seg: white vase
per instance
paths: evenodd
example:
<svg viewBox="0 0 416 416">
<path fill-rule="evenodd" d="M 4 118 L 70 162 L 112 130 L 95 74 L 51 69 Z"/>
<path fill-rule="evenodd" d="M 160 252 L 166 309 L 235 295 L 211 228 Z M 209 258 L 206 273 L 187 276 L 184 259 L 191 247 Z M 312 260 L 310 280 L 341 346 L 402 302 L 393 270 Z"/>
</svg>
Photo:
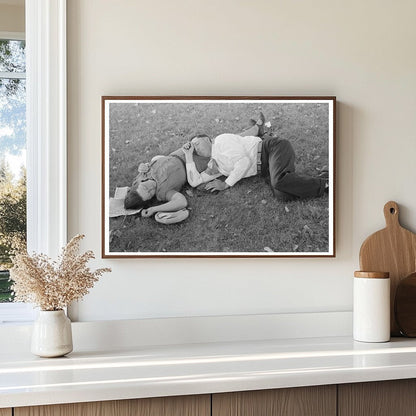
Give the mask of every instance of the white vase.
<svg viewBox="0 0 416 416">
<path fill-rule="evenodd" d="M 34 323 L 32 337 L 31 351 L 32 353 L 41 357 L 59 357 L 69 353 L 73 350 L 71 322 L 62 309 L 57 311 L 40 311 L 38 319 Z"/>
</svg>

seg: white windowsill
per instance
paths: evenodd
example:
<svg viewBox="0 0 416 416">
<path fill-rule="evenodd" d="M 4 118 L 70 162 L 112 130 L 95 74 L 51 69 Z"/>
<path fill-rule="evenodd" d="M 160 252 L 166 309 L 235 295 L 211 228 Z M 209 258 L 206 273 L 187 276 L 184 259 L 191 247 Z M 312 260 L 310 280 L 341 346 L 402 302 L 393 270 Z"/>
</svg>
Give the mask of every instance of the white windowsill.
<svg viewBox="0 0 416 416">
<path fill-rule="evenodd" d="M 11 325 L 29 323 L 33 321 L 36 316 L 36 312 L 33 308 L 31 304 L 17 303 L 0 303 L 0 325 Z"/>
</svg>

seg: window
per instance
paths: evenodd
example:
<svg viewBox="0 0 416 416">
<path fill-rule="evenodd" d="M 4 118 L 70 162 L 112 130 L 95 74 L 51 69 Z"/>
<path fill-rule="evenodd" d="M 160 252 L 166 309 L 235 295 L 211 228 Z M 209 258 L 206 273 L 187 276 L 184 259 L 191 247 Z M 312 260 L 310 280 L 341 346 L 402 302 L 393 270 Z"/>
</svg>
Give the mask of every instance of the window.
<svg viewBox="0 0 416 416">
<path fill-rule="evenodd" d="M 11 265 L 10 258 L 12 247 L 18 244 L 26 244 L 26 68 L 25 41 L 17 38 L 22 37 L 18 35 L 8 35 L 9 39 L 0 39 L 0 299 L 1 303 L 12 301 L 8 269 Z"/>
<path fill-rule="evenodd" d="M 23 34 L 15 33 L 0 33 L 0 323 L 7 322 L 26 321 L 32 319 L 33 313 L 31 305 L 17 304 L 9 304 L 12 300 L 11 283 L 9 279 L 10 255 L 11 247 L 19 241 L 22 245 L 26 243 L 26 91 L 26 48 Z"/>
<path fill-rule="evenodd" d="M 55 258 L 60 249 L 66 242 L 66 81 L 66 0 L 43 1 L 35 0 L 25 0 L 26 42 L 27 83 L 26 88 L 27 158 L 27 246 L 29 251 L 42 252 Z M 0 304 L 0 323 L 33 320 L 34 312 L 31 305 L 6 302 Z M 0 32 L 0 39 L 23 40 L 23 36 L 15 38 Z M 21 77 L 24 71 L 11 71 L 14 77 Z M 22 84 L 26 84 L 25 78 L 21 78 Z"/>
</svg>

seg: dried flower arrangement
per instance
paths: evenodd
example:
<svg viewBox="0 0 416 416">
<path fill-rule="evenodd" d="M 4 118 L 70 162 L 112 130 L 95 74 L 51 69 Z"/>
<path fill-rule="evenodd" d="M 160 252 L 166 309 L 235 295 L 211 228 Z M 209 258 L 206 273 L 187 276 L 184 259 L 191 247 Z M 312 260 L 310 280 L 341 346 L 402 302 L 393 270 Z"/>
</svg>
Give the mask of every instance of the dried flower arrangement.
<svg viewBox="0 0 416 416">
<path fill-rule="evenodd" d="M 83 254 L 78 254 L 80 241 L 85 235 L 76 235 L 63 249 L 58 261 L 54 261 L 44 254 L 35 254 L 29 255 L 25 249 L 17 253 L 12 260 L 13 266 L 10 272 L 10 279 L 14 282 L 12 288 L 15 294 L 14 301 L 19 302 L 28 302 L 37 305 L 41 310 L 50 311 L 59 310 L 69 305 L 72 301 L 80 299 L 87 294 L 94 284 L 104 272 L 111 272 L 110 268 L 103 268 L 92 271 L 87 267 L 87 262 L 94 257 L 93 251 L 88 251 Z"/>
</svg>

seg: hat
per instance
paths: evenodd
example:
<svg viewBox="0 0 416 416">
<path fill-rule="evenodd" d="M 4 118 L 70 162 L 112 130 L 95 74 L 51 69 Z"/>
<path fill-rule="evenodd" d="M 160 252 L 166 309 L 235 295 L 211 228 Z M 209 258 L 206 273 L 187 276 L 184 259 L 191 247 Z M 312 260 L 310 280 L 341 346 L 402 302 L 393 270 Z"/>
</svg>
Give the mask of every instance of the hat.
<svg viewBox="0 0 416 416">
<path fill-rule="evenodd" d="M 189 210 L 185 209 L 183 209 L 178 211 L 172 212 L 157 212 L 155 215 L 155 220 L 160 223 L 165 224 L 171 224 L 178 223 L 183 221 L 189 217 Z"/>
</svg>

